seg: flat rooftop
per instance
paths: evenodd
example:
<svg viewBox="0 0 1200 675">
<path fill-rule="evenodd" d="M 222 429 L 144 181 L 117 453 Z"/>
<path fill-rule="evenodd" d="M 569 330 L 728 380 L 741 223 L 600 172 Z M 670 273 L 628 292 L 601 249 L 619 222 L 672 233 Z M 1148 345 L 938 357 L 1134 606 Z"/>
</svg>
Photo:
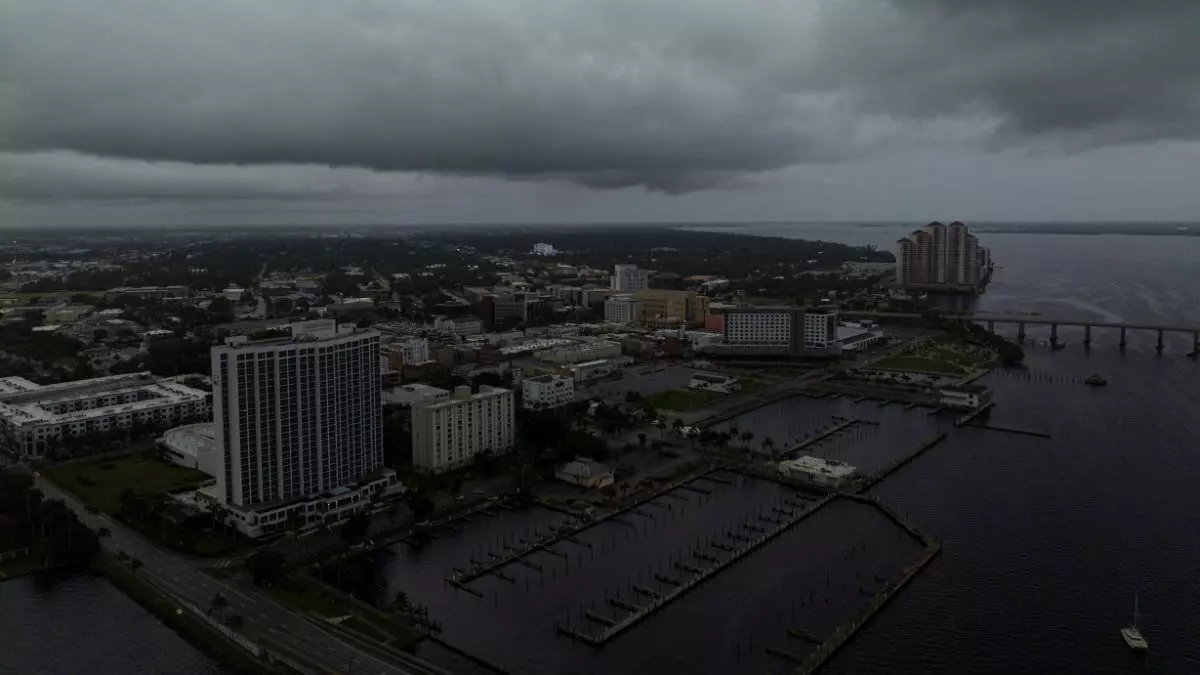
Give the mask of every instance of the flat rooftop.
<svg viewBox="0 0 1200 675">
<path fill-rule="evenodd" d="M 29 389 L 30 382 L 21 378 L 0 378 L 0 418 L 15 426 L 74 422 L 156 408 L 188 401 L 205 400 L 209 393 L 145 372 L 140 372 L 40 386 Z M 140 400 L 97 406 L 85 409 L 57 412 L 50 409 L 56 404 L 130 394 L 138 393 L 145 397 Z"/>
</svg>

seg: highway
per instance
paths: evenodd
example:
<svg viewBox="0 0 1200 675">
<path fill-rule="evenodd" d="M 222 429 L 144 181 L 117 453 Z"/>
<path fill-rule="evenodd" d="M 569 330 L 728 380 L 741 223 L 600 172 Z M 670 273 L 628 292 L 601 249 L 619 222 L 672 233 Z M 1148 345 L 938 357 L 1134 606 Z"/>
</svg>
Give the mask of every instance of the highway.
<svg viewBox="0 0 1200 675">
<path fill-rule="evenodd" d="M 245 623 L 240 633 L 271 651 L 279 651 L 303 662 L 314 675 L 449 675 L 444 671 L 409 656 L 402 665 L 378 658 L 373 654 L 343 640 L 317 622 L 285 607 L 264 594 L 250 582 L 235 579 L 220 581 L 200 569 L 201 561 L 193 561 L 160 548 L 120 522 L 105 515 L 89 513 L 82 502 L 38 474 L 37 486 L 47 498 L 62 500 L 92 531 L 107 528 L 112 535 L 100 538 L 101 546 L 115 554 L 124 552 L 141 560 L 144 565 L 136 572 L 154 584 L 186 600 L 202 610 L 207 609 L 218 592 L 230 603 L 225 613 L 240 615 Z"/>
</svg>

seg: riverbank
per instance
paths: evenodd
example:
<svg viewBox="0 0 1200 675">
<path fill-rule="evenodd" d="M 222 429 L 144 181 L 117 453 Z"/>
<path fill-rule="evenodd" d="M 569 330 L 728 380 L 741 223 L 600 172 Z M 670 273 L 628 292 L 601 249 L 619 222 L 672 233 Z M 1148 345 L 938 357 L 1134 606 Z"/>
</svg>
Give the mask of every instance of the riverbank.
<svg viewBox="0 0 1200 675">
<path fill-rule="evenodd" d="M 246 675 L 278 675 L 292 671 L 273 668 L 268 664 L 259 660 L 180 606 L 132 570 L 108 554 L 101 554 L 96 557 L 92 565 L 93 572 L 102 575 L 125 594 L 195 647 L 235 672 Z"/>
</svg>

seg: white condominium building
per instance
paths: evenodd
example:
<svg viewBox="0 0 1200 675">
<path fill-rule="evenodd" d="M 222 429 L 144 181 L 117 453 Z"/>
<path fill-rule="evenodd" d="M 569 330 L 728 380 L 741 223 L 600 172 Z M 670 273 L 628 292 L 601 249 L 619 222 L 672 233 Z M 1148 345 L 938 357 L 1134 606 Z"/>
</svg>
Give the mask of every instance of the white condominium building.
<svg viewBox="0 0 1200 675">
<path fill-rule="evenodd" d="M 637 265 L 627 264 L 619 264 L 614 266 L 614 272 L 611 281 L 612 290 L 625 293 L 630 293 L 648 289 L 648 271 L 638 269 Z"/>
<path fill-rule="evenodd" d="M 573 403 L 575 399 L 574 378 L 562 375 L 552 374 L 546 374 L 522 380 L 522 407 L 528 410 L 549 410 Z"/>
<path fill-rule="evenodd" d="M 380 337 L 377 332 L 338 325 L 332 320 L 292 323 L 290 335 L 262 340 L 233 339 L 211 351 L 214 390 L 215 429 L 222 458 L 215 496 L 227 505 L 246 508 L 306 497 L 356 483 L 382 469 Z"/>
<path fill-rule="evenodd" d="M 630 295 L 616 295 L 605 301 L 605 320 L 610 323 L 624 324 L 629 325 L 638 324 L 642 321 L 644 304 Z"/>
<path fill-rule="evenodd" d="M 201 421 L 209 417 L 209 393 L 146 372 L 140 372 L 42 386 L 20 377 L 0 378 L 0 451 L 19 459 L 37 459 L 67 439 L 119 429 L 142 427 L 170 427 L 189 421 Z"/>
<path fill-rule="evenodd" d="M 513 391 L 498 387 L 482 386 L 477 394 L 472 395 L 469 386 L 459 386 L 451 399 L 430 404 L 413 406 L 412 415 L 412 435 L 414 466 L 421 470 L 437 473 L 468 464 L 479 454 L 485 452 L 496 454 L 508 451 L 512 447 L 514 430 L 514 414 Z"/>
</svg>

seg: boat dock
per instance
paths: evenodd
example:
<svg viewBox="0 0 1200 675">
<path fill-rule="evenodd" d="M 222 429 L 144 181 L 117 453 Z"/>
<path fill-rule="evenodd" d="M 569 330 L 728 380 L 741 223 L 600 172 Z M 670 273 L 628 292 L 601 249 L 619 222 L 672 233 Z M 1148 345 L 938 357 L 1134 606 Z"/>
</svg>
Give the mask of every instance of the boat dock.
<svg viewBox="0 0 1200 675">
<path fill-rule="evenodd" d="M 918 559 L 905 568 L 897 579 L 889 582 L 874 595 L 868 605 L 848 623 L 841 626 L 831 635 L 819 644 L 816 649 L 800 662 L 799 667 L 793 672 L 797 675 L 811 675 L 821 668 L 865 625 L 901 590 L 941 552 L 941 542 L 931 541 L 927 545 Z"/>
<path fill-rule="evenodd" d="M 828 496 L 813 503 L 809 508 L 792 510 L 790 517 L 771 529 L 756 525 L 748 530 L 755 536 L 747 536 L 743 533 L 729 532 L 723 533 L 743 545 L 734 545 L 732 554 L 706 566 L 701 566 L 675 561 L 671 566 L 676 570 L 683 572 L 683 578 L 671 578 L 672 589 L 659 592 L 640 585 L 634 585 L 633 589 L 638 595 L 647 597 L 650 601 L 646 604 L 637 604 L 638 609 L 595 634 L 581 631 L 561 622 L 556 625 L 559 632 L 596 647 L 602 646 L 643 620 L 764 545 L 768 543 L 829 503 L 834 497 Z M 584 618 L 593 618 L 585 610 Z M 750 523 L 743 523 L 743 529 L 747 528 Z M 710 560 L 717 556 L 708 556 Z"/>
<path fill-rule="evenodd" d="M 1017 434 L 1043 438 L 1051 438 L 1052 436 L 1049 432 L 1027 429 L 1011 427 L 1005 427 L 988 424 L 966 424 L 965 427 Z"/>
<path fill-rule="evenodd" d="M 954 425 L 960 427 L 966 425 L 993 408 L 996 404 L 993 402 L 988 402 L 955 419 Z"/>
<path fill-rule="evenodd" d="M 894 473 L 933 447 L 945 440 L 948 436 L 948 432 L 942 432 L 919 446 L 912 452 L 896 460 L 879 471 L 873 474 L 863 483 L 858 487 L 857 491 L 866 491 L 878 483 Z"/>
</svg>

